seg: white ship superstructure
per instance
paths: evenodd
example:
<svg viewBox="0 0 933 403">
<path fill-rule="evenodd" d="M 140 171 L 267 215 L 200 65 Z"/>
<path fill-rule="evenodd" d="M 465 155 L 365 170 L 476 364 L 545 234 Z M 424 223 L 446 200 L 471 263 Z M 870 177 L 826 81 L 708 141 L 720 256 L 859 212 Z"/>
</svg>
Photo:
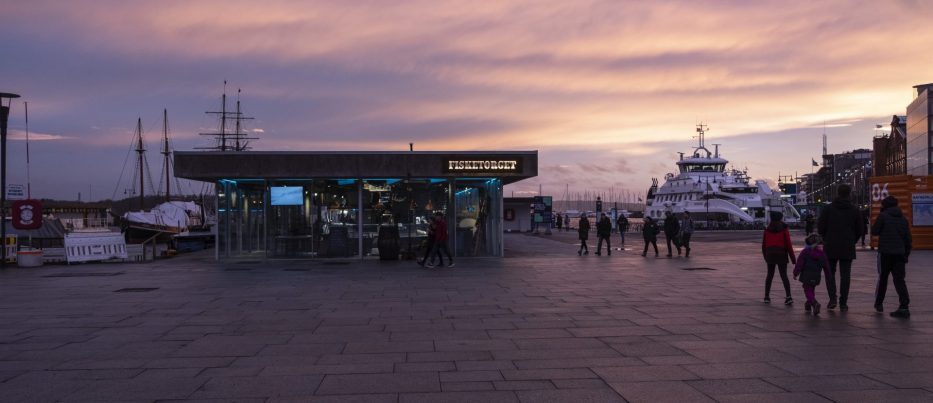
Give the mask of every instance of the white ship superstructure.
<svg viewBox="0 0 933 403">
<path fill-rule="evenodd" d="M 664 184 L 659 187 L 657 179 L 653 179 L 653 183 L 648 192 L 645 214 L 653 218 L 663 219 L 667 210 L 677 214 L 688 210 L 699 227 L 708 222 L 713 224 L 766 222 L 770 211 L 783 212 L 786 222 L 797 222 L 800 216 L 796 209 L 781 197 L 780 193 L 771 189 L 763 179 L 751 182 L 746 172 L 727 168 L 728 161 L 720 156 L 718 144 L 713 145 L 715 152 L 709 151 L 705 146 L 706 125 L 699 124 L 697 128 L 698 145 L 690 155 L 685 157 L 683 152 L 677 162 L 678 172 L 666 174 Z"/>
</svg>

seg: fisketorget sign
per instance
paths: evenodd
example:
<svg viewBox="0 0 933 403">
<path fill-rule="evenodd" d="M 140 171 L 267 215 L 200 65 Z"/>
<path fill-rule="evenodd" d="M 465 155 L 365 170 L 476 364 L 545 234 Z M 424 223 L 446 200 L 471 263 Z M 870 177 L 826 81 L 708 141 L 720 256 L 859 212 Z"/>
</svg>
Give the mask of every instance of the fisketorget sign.
<svg viewBox="0 0 933 403">
<path fill-rule="evenodd" d="M 521 172 L 521 161 L 516 159 L 496 160 L 487 160 L 447 160 L 444 169 L 444 173 L 516 173 Z"/>
</svg>

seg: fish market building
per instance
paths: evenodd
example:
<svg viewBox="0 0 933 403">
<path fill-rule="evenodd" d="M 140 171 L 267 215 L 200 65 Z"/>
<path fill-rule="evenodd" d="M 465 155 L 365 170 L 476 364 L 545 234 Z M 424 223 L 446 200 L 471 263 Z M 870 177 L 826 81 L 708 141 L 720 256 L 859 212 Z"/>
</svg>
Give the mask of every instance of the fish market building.
<svg viewBox="0 0 933 403">
<path fill-rule="evenodd" d="M 392 259 L 418 252 L 427 235 L 428 218 L 436 213 L 444 214 L 448 225 L 448 243 L 454 256 L 503 256 L 503 186 L 537 175 L 537 151 L 450 152 L 446 151 L 418 152 L 192 152 L 174 152 L 175 175 L 181 178 L 215 183 L 217 196 L 216 254 L 218 258 L 375 258 Z"/>
</svg>

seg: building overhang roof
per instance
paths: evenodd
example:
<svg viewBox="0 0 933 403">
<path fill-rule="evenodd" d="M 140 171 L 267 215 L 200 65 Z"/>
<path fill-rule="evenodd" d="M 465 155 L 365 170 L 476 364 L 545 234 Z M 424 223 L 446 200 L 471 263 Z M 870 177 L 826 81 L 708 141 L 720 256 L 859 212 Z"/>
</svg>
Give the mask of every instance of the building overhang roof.
<svg viewBox="0 0 933 403">
<path fill-rule="evenodd" d="M 375 178 L 499 178 L 506 184 L 537 176 L 538 151 L 417 151 L 413 152 L 389 151 L 256 151 L 237 152 L 197 151 L 174 151 L 174 168 L 176 177 L 202 181 L 217 181 L 223 179 L 352 179 Z M 466 162 L 458 166 L 456 162 Z"/>
</svg>

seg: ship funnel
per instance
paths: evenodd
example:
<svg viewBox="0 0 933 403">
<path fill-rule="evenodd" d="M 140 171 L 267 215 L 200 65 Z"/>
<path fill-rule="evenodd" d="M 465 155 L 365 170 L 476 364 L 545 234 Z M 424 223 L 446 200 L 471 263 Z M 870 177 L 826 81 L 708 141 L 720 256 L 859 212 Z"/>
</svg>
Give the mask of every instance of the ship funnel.
<svg viewBox="0 0 933 403">
<path fill-rule="evenodd" d="M 721 144 L 714 144 L 714 150 L 715 158 L 719 158 L 719 145 Z"/>
</svg>

